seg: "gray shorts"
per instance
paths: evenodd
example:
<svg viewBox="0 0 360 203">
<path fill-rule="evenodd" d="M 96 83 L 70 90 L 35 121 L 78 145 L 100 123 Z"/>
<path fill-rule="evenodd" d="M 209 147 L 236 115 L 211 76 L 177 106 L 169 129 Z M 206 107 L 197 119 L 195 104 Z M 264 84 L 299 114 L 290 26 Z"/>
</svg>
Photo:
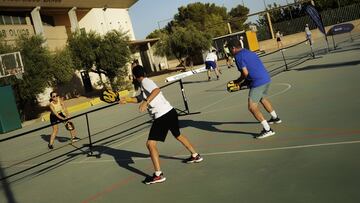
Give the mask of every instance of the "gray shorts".
<svg viewBox="0 0 360 203">
<path fill-rule="evenodd" d="M 253 101 L 251 102 L 259 103 L 259 102 L 263 97 L 267 95 L 269 87 L 270 87 L 270 83 L 266 83 L 268 84 L 264 84 L 264 85 L 253 88 L 250 89 L 249 94 L 249 98 Z"/>
</svg>

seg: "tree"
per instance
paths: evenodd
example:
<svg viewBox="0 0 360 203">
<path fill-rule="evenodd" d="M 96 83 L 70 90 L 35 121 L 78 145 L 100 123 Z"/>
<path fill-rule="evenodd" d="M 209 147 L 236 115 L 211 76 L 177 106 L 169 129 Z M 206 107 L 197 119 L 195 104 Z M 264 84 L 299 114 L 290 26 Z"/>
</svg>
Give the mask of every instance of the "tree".
<svg viewBox="0 0 360 203">
<path fill-rule="evenodd" d="M 96 67 L 99 67 L 101 71 L 109 78 L 111 86 L 117 85 L 115 79 L 124 80 L 128 73 L 128 69 L 126 65 L 130 62 L 131 58 L 131 54 L 130 50 L 128 46 L 129 38 L 126 33 L 121 32 L 114 30 L 107 33 L 102 39 L 98 50 L 96 63 Z"/>
<path fill-rule="evenodd" d="M 34 106 L 38 105 L 37 104 L 37 95 L 43 92 L 45 88 L 49 86 L 49 81 L 51 81 L 53 75 L 51 69 L 51 55 L 47 48 L 42 45 L 46 41 L 40 36 L 39 35 L 28 37 L 24 36 L 20 36 L 16 43 L 16 49 L 20 51 L 22 57 L 24 68 L 24 72 L 22 81 L 17 79 L 12 81 L 11 84 L 15 90 L 17 97 L 18 107 L 22 116 L 22 120 L 26 120 L 36 118 L 36 114 Z"/>
<path fill-rule="evenodd" d="M 172 53 L 169 44 L 169 35 L 166 31 L 165 29 L 159 30 L 158 29 L 148 35 L 146 39 L 159 38 L 159 40 L 155 45 L 155 49 L 154 54 L 158 56 L 168 56 L 166 57 L 172 56 Z"/>
<path fill-rule="evenodd" d="M 179 61 L 183 60 L 183 58 L 189 58 L 192 62 L 193 58 L 192 57 L 205 50 L 208 50 L 211 45 L 212 40 L 208 33 L 205 33 L 198 30 L 192 25 L 190 25 L 186 27 L 173 27 L 172 34 L 169 36 L 168 43 L 173 53 Z"/>
<path fill-rule="evenodd" d="M 131 53 L 128 44 L 129 38 L 126 33 L 114 30 L 109 32 L 104 36 L 102 37 L 98 34 L 94 32 L 78 32 L 74 33 L 72 37 L 69 38 L 68 43 L 70 49 L 76 66 L 81 70 L 81 69 L 98 73 L 100 76 L 101 82 L 104 86 L 104 83 L 101 78 L 101 74 L 106 75 L 109 79 L 111 87 L 115 85 L 116 79 L 123 80 L 127 74 L 127 70 L 126 65 L 130 61 L 131 57 Z"/>
<path fill-rule="evenodd" d="M 229 13 L 229 14 L 231 18 L 230 22 L 232 30 L 235 32 L 244 30 L 247 28 L 245 23 L 247 19 L 247 15 L 249 14 L 249 10 L 248 8 L 241 5 L 239 5 L 236 7 L 231 9 Z"/>
<path fill-rule="evenodd" d="M 52 80 L 52 85 L 55 86 L 61 84 L 63 84 L 69 82 L 72 78 L 74 74 L 75 68 L 75 66 L 72 60 L 71 54 L 69 49 L 67 48 L 66 48 L 62 50 L 57 50 L 52 56 L 51 64 Z"/>
<path fill-rule="evenodd" d="M 97 50 L 99 47 L 101 43 L 101 39 L 100 35 L 95 32 L 91 31 L 89 33 L 85 32 L 78 32 L 80 31 L 73 33 L 68 39 L 68 46 L 72 56 L 74 62 L 77 69 L 80 70 L 93 71 L 93 68 L 97 59 Z"/>
<path fill-rule="evenodd" d="M 226 11 L 226 8 L 217 6 L 215 4 L 211 4 L 207 3 L 205 4 L 199 2 L 195 3 L 189 4 L 185 7 L 181 6 L 183 7 L 178 8 L 178 13 L 174 15 L 174 20 L 169 23 L 167 27 L 170 32 L 172 26 L 180 26 L 184 27 L 190 25 L 190 24 L 200 31 L 207 32 L 211 37 L 215 37 L 221 35 L 227 34 L 227 27 L 226 23 L 229 18 L 229 16 Z"/>
</svg>

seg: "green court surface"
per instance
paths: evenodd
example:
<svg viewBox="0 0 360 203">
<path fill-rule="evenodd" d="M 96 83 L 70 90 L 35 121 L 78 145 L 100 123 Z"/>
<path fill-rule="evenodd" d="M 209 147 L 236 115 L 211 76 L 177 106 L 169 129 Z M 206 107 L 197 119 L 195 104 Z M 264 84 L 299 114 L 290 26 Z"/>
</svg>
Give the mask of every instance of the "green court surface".
<svg viewBox="0 0 360 203">
<path fill-rule="evenodd" d="M 151 118 L 146 114 L 139 113 L 136 105 L 114 106 L 88 115 L 93 144 L 94 156 L 88 156 L 88 144 L 86 120 L 84 116 L 73 119 L 81 141 L 70 146 L 67 133 L 62 126 L 55 144 L 55 150 L 49 151 L 46 144 L 52 129 L 48 128 L 21 137 L 0 143 L 0 175 L 2 179 L 0 189 L 0 202 L 32 202 L 36 203 L 79 202 L 127 202 L 131 203 L 144 202 L 152 203 L 203 202 L 287 202 L 360 202 L 360 163 L 356 154 L 360 153 L 360 57 L 360 36 L 353 41 L 342 41 L 335 50 L 325 54 L 325 43 L 320 39 L 315 43 L 316 59 L 309 57 L 309 47 L 301 45 L 284 51 L 288 58 L 289 71 L 280 71 L 276 69 L 284 63 L 280 54 L 264 56 L 263 60 L 273 75 L 269 98 L 283 122 L 272 126 L 276 133 L 274 136 L 260 140 L 252 138 L 263 128 L 247 110 L 247 90 L 231 93 L 226 92 L 225 85 L 229 80 L 238 78 L 239 74 L 236 68 L 228 69 L 223 65 L 220 80 L 207 81 L 206 73 L 194 75 L 183 80 L 190 111 L 200 113 L 180 117 L 182 133 L 186 135 L 204 158 L 203 162 L 195 164 L 186 164 L 181 161 L 190 155 L 184 147 L 169 134 L 165 143 L 158 143 L 161 159 L 162 170 L 167 179 L 163 184 L 146 185 L 142 183 L 146 176 L 154 173 L 145 144 L 150 125 Z M 178 82 L 163 89 L 165 95 L 175 107 L 180 109 L 184 106 Z M 12 133 L 1 135 L 1 138 L 36 128 L 45 124 L 37 124 Z M 262 110 L 267 118 L 271 117 Z"/>
</svg>

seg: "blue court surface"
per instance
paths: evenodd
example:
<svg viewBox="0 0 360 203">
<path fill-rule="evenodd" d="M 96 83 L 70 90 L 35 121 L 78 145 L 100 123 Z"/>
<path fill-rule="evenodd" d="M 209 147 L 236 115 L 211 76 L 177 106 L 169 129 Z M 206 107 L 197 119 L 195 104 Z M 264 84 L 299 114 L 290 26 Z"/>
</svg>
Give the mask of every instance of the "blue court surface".
<svg viewBox="0 0 360 203">
<path fill-rule="evenodd" d="M 136 105 L 117 105 L 87 114 L 89 126 L 89 132 L 85 115 L 73 119 L 81 141 L 69 145 L 69 136 L 62 125 L 53 151 L 47 150 L 47 144 L 52 128 L 47 128 L 9 140 L 0 142 L 0 202 L 32 202 L 36 203 L 77 202 L 127 202 L 131 203 L 184 202 L 293 202 L 360 202 L 360 162 L 357 156 L 360 151 L 360 85 L 360 36 L 355 35 L 353 41 L 341 36 L 336 36 L 338 43 L 335 50 L 330 43 L 330 52 L 326 52 L 326 44 L 321 38 L 314 43 L 315 59 L 311 54 L 310 47 L 304 43 L 261 57 L 272 76 L 272 84 L 268 97 L 283 122 L 271 126 L 277 134 L 261 140 L 252 138 L 261 131 L 262 127 L 252 116 L 247 109 L 247 89 L 228 94 L 225 83 L 239 76 L 239 72 L 234 68 L 221 67 L 222 73 L 219 80 L 208 81 L 205 72 L 182 79 L 190 113 L 180 117 L 182 133 L 188 137 L 198 151 L 204 158 L 203 162 L 195 164 L 186 164 L 181 161 L 189 156 L 189 152 L 169 134 L 165 143 L 159 143 L 162 170 L 167 179 L 163 184 L 146 185 L 141 182 L 154 171 L 145 144 L 151 121 L 148 114 L 139 113 Z M 163 93 L 180 112 L 184 113 L 185 106 L 179 83 L 175 83 L 163 88 Z M 1 135 L 1 139 L 46 125 L 44 123 L 30 126 L 8 134 Z M 88 131 L 91 136 L 93 154 L 89 155 L 89 146 Z M 265 116 L 270 119 L 269 114 L 262 110 Z M 285 66 L 282 53 L 287 61 Z"/>
</svg>

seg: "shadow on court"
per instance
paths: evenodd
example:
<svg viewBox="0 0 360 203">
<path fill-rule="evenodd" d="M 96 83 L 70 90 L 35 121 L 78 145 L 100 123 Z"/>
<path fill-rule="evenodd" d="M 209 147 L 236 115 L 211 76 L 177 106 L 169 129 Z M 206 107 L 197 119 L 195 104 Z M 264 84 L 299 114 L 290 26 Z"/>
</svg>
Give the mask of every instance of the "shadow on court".
<svg viewBox="0 0 360 203">
<path fill-rule="evenodd" d="M 180 123 L 180 127 L 183 128 L 191 127 L 200 129 L 205 131 L 209 131 L 223 133 L 229 133 L 243 135 L 249 135 L 253 137 L 254 137 L 259 134 L 256 133 L 242 131 L 232 130 L 224 130 L 220 128 L 216 127 L 219 126 L 229 124 L 234 124 L 238 125 L 245 124 L 259 124 L 259 122 L 221 122 L 211 121 L 191 120 L 181 120 Z"/>
<path fill-rule="evenodd" d="M 92 151 L 93 149 L 93 157 L 98 158 L 96 159 L 101 159 L 103 155 L 108 155 L 112 157 L 120 167 L 132 172 L 132 173 L 145 177 L 145 178 L 150 176 L 146 173 L 131 165 L 135 164 L 135 159 L 150 159 L 150 158 L 149 154 L 147 154 L 131 151 L 120 149 L 116 149 L 111 147 L 96 145 L 98 146 L 93 146 Z M 84 151 L 83 152 L 77 153 L 71 153 L 66 156 L 73 158 L 80 155 L 86 155 L 89 153 Z M 166 156 L 160 155 L 160 158 L 163 159 L 179 160 L 183 161 L 183 159 L 175 157 Z"/>
<path fill-rule="evenodd" d="M 71 140 L 70 137 L 58 136 L 56 136 L 55 139 L 56 141 L 62 143 L 69 142 Z M 39 136 L 47 143 L 50 141 L 50 136 L 52 135 L 48 134 L 43 134 Z"/>
<path fill-rule="evenodd" d="M 323 64 L 317 65 L 311 65 L 300 68 L 294 69 L 295 70 L 300 71 L 304 71 L 320 69 L 324 69 L 341 68 L 345 68 L 351 66 L 357 65 L 360 64 L 360 60 L 355 60 L 357 61 L 352 61 L 340 63 Z"/>
</svg>

